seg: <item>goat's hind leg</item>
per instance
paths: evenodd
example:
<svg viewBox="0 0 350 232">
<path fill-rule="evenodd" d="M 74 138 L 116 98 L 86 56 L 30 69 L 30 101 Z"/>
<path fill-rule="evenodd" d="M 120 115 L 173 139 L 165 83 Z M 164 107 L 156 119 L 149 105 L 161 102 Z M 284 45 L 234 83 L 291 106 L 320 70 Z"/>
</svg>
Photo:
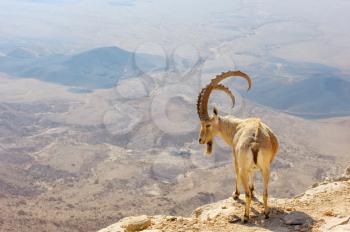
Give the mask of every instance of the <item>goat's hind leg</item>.
<svg viewBox="0 0 350 232">
<path fill-rule="evenodd" d="M 250 217 L 250 208 L 252 196 L 249 186 L 248 181 L 248 176 L 251 174 L 244 170 L 243 172 L 243 169 L 240 173 L 240 178 L 242 182 L 243 188 L 245 192 L 245 211 L 243 219 L 243 223 L 248 222 L 248 221 Z"/>
<path fill-rule="evenodd" d="M 252 198 L 254 198 L 254 173 L 252 170 L 249 174 L 249 187 L 251 194 Z"/>
<path fill-rule="evenodd" d="M 241 181 L 240 176 L 238 164 L 238 162 L 235 156 L 233 156 L 234 160 L 234 167 L 236 175 L 235 190 L 235 191 L 232 195 L 234 200 L 238 200 L 240 195 L 240 184 L 241 186 L 240 179 Z"/>
<path fill-rule="evenodd" d="M 269 214 L 270 212 L 267 204 L 268 196 L 268 186 L 269 182 L 270 172 L 269 168 L 264 168 L 266 169 L 262 169 L 263 183 L 263 192 L 264 210 L 264 214 L 266 219 L 269 218 Z"/>
</svg>

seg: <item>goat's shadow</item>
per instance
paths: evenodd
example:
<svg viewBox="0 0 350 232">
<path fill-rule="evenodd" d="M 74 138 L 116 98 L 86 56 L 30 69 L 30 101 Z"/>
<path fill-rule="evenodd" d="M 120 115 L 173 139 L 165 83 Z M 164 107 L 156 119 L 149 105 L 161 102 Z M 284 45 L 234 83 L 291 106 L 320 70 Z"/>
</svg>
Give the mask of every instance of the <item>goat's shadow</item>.
<svg viewBox="0 0 350 232">
<path fill-rule="evenodd" d="M 242 211 L 242 215 L 233 215 L 228 221 L 229 223 L 240 224 L 250 227 L 259 227 L 273 231 L 289 231 L 294 230 L 294 226 L 304 227 L 307 231 L 311 231 L 312 225 L 316 223 L 316 220 L 306 213 L 301 211 L 293 211 L 289 212 L 279 207 L 269 207 L 270 211 L 269 219 L 265 219 L 263 211 L 256 210 L 253 203 L 251 206 L 251 212 L 249 221 L 245 223 L 241 221 L 244 211 Z M 288 214 L 293 214 L 302 219 L 303 220 L 296 220 L 295 222 L 288 224 L 283 220 Z M 256 203 L 262 206 L 263 204 L 258 198 L 254 196 L 252 202 Z M 233 201 L 243 205 L 245 205 L 245 201 L 241 199 L 238 199 Z"/>
</svg>

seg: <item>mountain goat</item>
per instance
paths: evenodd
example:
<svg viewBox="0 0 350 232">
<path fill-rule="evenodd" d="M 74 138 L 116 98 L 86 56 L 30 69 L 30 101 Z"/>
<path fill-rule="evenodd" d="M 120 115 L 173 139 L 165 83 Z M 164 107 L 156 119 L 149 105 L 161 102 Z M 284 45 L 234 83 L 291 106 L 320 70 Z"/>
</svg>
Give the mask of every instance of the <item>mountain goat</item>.
<svg viewBox="0 0 350 232">
<path fill-rule="evenodd" d="M 269 211 L 267 203 L 268 195 L 268 186 L 270 174 L 270 165 L 278 150 L 278 141 L 276 136 L 271 129 L 258 118 L 252 118 L 242 119 L 231 116 L 219 116 L 217 108 L 214 108 L 212 117 L 208 113 L 208 103 L 210 95 L 213 90 L 218 90 L 223 91 L 229 95 L 234 103 L 235 99 L 230 90 L 219 82 L 229 77 L 243 77 L 248 83 L 248 91 L 252 85 L 252 79 L 246 74 L 240 71 L 228 71 L 216 76 L 207 86 L 202 89 L 198 97 L 197 104 L 197 110 L 201 125 L 199 137 L 199 144 L 207 144 L 207 153 L 211 155 L 213 146 L 213 140 L 215 136 L 220 136 L 232 149 L 234 160 L 236 176 L 236 188 L 233 199 L 238 200 L 240 193 L 240 185 L 242 184 L 245 194 L 245 210 L 243 222 L 247 222 L 249 218 L 251 200 L 253 195 L 254 185 L 254 171 L 259 170 L 262 172 L 263 182 L 263 194 L 264 212 L 265 218 L 269 218 Z"/>
</svg>

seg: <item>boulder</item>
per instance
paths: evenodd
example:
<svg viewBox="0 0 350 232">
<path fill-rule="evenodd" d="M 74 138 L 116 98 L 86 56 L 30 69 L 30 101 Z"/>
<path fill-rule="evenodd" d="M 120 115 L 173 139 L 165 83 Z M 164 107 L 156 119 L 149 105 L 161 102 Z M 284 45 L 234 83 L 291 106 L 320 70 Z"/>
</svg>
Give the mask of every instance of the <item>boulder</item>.
<svg viewBox="0 0 350 232">
<path fill-rule="evenodd" d="M 144 215 L 141 216 L 127 217 L 112 225 L 106 228 L 99 231 L 100 232 L 132 232 L 141 231 L 147 229 L 151 224 L 151 220 L 148 216 Z"/>
<path fill-rule="evenodd" d="M 126 229 L 124 230 L 127 232 L 129 232 L 140 231 L 145 229 L 151 225 L 151 221 L 149 217 L 145 215 L 143 215 L 141 216 L 129 217 L 122 220 L 121 223 L 121 227 Z"/>
<path fill-rule="evenodd" d="M 306 223 L 309 217 L 309 216 L 302 212 L 294 211 L 284 216 L 282 219 L 284 223 L 284 224 L 289 225 L 302 225 Z"/>
</svg>

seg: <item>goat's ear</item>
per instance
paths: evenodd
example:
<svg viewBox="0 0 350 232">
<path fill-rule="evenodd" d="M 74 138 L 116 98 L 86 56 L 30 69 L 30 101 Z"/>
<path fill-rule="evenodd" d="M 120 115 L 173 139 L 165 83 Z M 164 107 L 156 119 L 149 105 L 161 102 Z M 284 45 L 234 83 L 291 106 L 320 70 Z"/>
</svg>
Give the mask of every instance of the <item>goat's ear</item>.
<svg viewBox="0 0 350 232">
<path fill-rule="evenodd" d="M 215 108 L 214 106 L 213 111 L 214 116 L 218 116 L 218 111 L 216 107 Z"/>
</svg>

